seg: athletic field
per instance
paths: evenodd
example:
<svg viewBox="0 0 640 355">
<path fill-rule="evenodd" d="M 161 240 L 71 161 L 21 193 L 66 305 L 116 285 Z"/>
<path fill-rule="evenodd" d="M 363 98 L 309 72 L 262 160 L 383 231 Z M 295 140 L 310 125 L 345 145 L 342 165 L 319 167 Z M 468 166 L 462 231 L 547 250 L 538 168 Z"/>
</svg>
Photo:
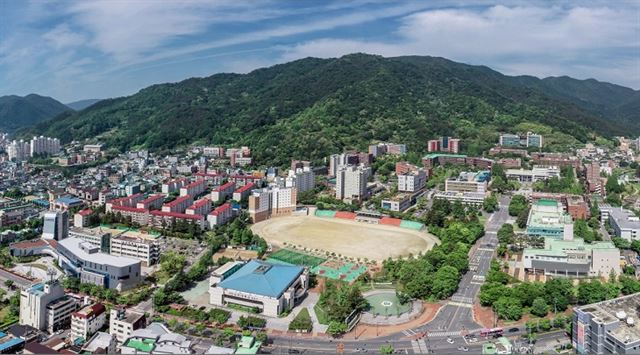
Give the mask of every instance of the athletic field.
<svg viewBox="0 0 640 355">
<path fill-rule="evenodd" d="M 286 247 L 285 243 L 291 245 L 291 244 L 350 257 L 373 260 L 383 260 L 389 258 L 396 258 L 427 251 L 437 242 L 437 238 L 424 231 L 419 231 L 392 226 L 371 224 L 349 220 L 333 218 L 323 218 L 312 216 L 288 216 L 274 218 L 255 224 L 251 227 L 252 231 L 262 237 L 269 243 L 281 247 Z"/>
</svg>

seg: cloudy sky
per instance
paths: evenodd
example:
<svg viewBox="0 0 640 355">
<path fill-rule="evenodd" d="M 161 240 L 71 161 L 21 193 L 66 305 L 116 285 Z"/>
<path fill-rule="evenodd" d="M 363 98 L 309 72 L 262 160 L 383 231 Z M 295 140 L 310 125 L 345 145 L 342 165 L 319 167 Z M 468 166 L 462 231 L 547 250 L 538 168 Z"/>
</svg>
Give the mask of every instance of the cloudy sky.
<svg viewBox="0 0 640 355">
<path fill-rule="evenodd" d="M 441 0 L 409 2 L 365 0 L 308 1 L 234 0 L 199 1 L 145 0 L 124 1 L 116 0 L 105 1 L 37 0 L 32 1 L 0 0 L 0 95 L 38 93 L 66 102 L 89 98 L 104 98 L 131 94 L 148 85 L 223 72 L 248 72 L 254 69 L 309 56 L 334 57 L 355 52 L 380 54 L 385 56 L 416 55 L 442 56 L 457 61 L 488 66 L 509 75 L 528 74 L 540 77 L 566 75 L 582 79 L 591 78 L 640 89 L 640 1 L 529 1 Z"/>
</svg>

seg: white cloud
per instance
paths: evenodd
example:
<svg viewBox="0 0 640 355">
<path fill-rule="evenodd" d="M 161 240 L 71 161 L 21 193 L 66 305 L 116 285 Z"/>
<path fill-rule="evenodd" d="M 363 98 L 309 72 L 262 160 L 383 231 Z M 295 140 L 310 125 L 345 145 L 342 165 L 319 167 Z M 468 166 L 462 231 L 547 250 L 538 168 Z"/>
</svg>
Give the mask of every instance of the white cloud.
<svg viewBox="0 0 640 355">
<path fill-rule="evenodd" d="M 86 37 L 82 34 L 71 30 L 70 26 L 66 23 L 57 26 L 53 29 L 42 36 L 44 40 L 48 42 L 54 49 L 58 50 L 71 47 L 71 48 L 75 48 L 82 45 L 86 41 Z"/>
<path fill-rule="evenodd" d="M 378 41 L 328 38 L 312 40 L 287 48 L 281 59 L 285 61 L 309 56 L 324 57 L 334 57 L 355 52 L 367 52 L 387 56 L 410 55 L 427 55 L 440 56 L 459 61 L 481 64 L 506 69 L 507 74 L 556 75 L 575 75 L 582 78 L 593 77 L 603 80 L 611 80 L 638 88 L 640 84 L 639 64 L 640 60 L 640 24 L 637 20 L 638 12 L 623 8 L 600 7 L 596 8 L 576 7 L 567 9 L 560 7 L 543 8 L 539 7 L 507 7 L 498 5 L 479 12 L 463 9 L 452 9 L 425 11 L 405 17 L 395 34 L 399 40 L 391 41 Z M 635 50 L 635 56 L 631 57 L 618 54 Z M 520 69 L 533 70 L 528 72 Z"/>
</svg>

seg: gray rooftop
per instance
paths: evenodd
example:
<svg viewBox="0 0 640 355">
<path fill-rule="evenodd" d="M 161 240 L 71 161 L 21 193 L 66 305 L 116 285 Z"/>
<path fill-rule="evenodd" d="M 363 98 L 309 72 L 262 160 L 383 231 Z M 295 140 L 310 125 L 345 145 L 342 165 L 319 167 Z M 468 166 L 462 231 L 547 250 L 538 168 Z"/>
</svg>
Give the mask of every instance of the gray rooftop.
<svg viewBox="0 0 640 355">
<path fill-rule="evenodd" d="M 617 225 L 622 229 L 640 229 L 640 220 L 632 211 L 626 210 L 621 207 L 611 207 L 607 208 L 601 207 L 601 210 L 607 210 L 609 214 L 610 218 L 614 219 Z"/>
<path fill-rule="evenodd" d="M 70 237 L 57 242 L 62 246 L 81 259 L 104 265 L 109 265 L 117 267 L 123 267 L 132 266 L 140 263 L 139 260 L 127 257 L 114 256 L 112 255 L 99 252 L 89 253 L 81 248 L 82 243 L 87 243 L 80 239 L 74 237 Z"/>
</svg>

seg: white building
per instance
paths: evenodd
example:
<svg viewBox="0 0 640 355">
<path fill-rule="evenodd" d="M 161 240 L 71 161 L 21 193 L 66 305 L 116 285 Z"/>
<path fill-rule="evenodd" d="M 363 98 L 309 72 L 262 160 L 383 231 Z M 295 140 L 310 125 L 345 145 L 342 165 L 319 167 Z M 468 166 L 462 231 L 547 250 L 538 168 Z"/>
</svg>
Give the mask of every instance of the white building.
<svg viewBox="0 0 640 355">
<path fill-rule="evenodd" d="M 523 250 L 523 265 L 526 270 L 533 272 L 542 272 L 546 275 L 577 278 L 598 277 L 608 278 L 612 271 L 617 275 L 621 274 L 620 262 L 620 251 L 610 242 L 604 242 L 584 243 L 583 239 L 565 240 L 559 240 L 545 237 L 545 249 L 527 248 Z"/>
<path fill-rule="evenodd" d="M 57 281 L 35 284 L 30 287 L 20 291 L 20 306 L 19 323 L 33 327 L 39 330 L 47 331 L 51 333 L 66 326 L 70 323 L 72 313 L 76 310 L 77 306 L 75 301 L 67 297 L 63 289 Z"/>
<path fill-rule="evenodd" d="M 119 344 L 122 344 L 135 330 L 146 327 L 146 319 L 144 314 L 126 310 L 123 308 L 118 308 L 110 310 L 109 325 L 109 334 L 114 335 Z"/>
<path fill-rule="evenodd" d="M 450 191 L 446 192 L 437 192 L 433 195 L 433 199 L 443 199 L 447 200 L 452 203 L 459 202 L 463 204 L 463 205 L 482 206 L 484 202 L 486 195 L 485 193 L 469 192 L 459 192 Z"/>
<path fill-rule="evenodd" d="M 398 175 L 398 191 L 403 192 L 416 192 L 422 189 L 426 185 L 427 179 L 427 172 L 423 169 L 418 169 L 420 170 L 410 172 L 406 174 Z"/>
<path fill-rule="evenodd" d="M 507 169 L 505 173 L 508 179 L 513 179 L 517 180 L 521 182 L 535 182 L 548 179 L 552 177 L 560 177 L 560 169 L 554 166 L 552 167 L 534 167 L 530 170 L 518 169 Z"/>
<path fill-rule="evenodd" d="M 102 332 L 96 332 L 85 344 L 84 343 L 80 353 L 83 354 L 87 353 L 94 354 L 117 354 L 117 341 L 114 335 Z"/>
<path fill-rule="evenodd" d="M 412 202 L 410 194 L 402 194 L 389 199 L 383 199 L 381 202 L 381 208 L 384 209 L 396 212 L 401 212 L 405 210 L 410 207 Z"/>
<path fill-rule="evenodd" d="M 59 139 L 41 136 L 37 137 L 33 137 L 30 142 L 30 156 L 32 157 L 37 155 L 48 154 L 55 154 L 59 153 L 60 149 L 60 143 Z"/>
<path fill-rule="evenodd" d="M 218 226 L 226 224 L 233 216 L 233 211 L 232 206 L 228 203 L 226 203 L 216 208 L 207 216 L 207 221 L 210 230 Z"/>
<path fill-rule="evenodd" d="M 288 175 L 285 180 L 285 187 L 290 188 L 292 187 L 296 188 L 298 194 L 315 189 L 315 175 L 311 167 L 304 167 L 302 168 L 297 168 L 295 171 L 290 169 Z"/>
<path fill-rule="evenodd" d="M 15 141 L 15 140 L 7 145 L 7 151 L 9 159 L 19 161 L 27 160 L 30 156 L 30 146 L 29 142 L 25 142 L 24 140 Z"/>
<path fill-rule="evenodd" d="M 44 216 L 44 220 L 43 233 L 42 237 L 45 239 L 49 239 L 60 240 L 67 238 L 69 233 L 69 220 L 67 211 L 62 211 L 60 212 L 46 212 Z"/>
<path fill-rule="evenodd" d="M 343 201 L 347 200 L 350 201 L 354 200 L 359 201 L 365 200 L 368 196 L 367 191 L 367 181 L 371 174 L 371 168 L 362 165 L 358 166 L 347 166 L 339 168 L 336 174 L 336 198 Z"/>
<path fill-rule="evenodd" d="M 71 317 L 71 339 L 75 340 L 79 338 L 86 340 L 90 338 L 94 334 L 103 327 L 106 321 L 106 317 L 107 313 L 104 304 L 97 303 L 85 307 L 78 311 L 73 313 Z"/>
<path fill-rule="evenodd" d="M 227 263 L 213 272 L 210 281 L 210 303 L 219 306 L 234 304 L 255 308 L 265 315 L 275 317 L 283 312 L 291 310 L 297 301 L 306 295 L 309 277 L 307 269 L 297 266 L 273 264 L 257 260 L 252 260 L 247 263 L 235 262 Z"/>
<path fill-rule="evenodd" d="M 613 229 L 616 236 L 624 239 L 630 242 L 637 240 L 640 240 L 640 219 L 631 211 L 624 209 L 621 207 L 612 207 L 608 205 L 604 205 L 600 207 L 601 215 L 601 220 L 604 224 L 607 220 Z"/>
<path fill-rule="evenodd" d="M 254 189 L 249 197 L 248 202 L 248 211 L 250 216 L 254 223 L 260 222 L 273 216 L 289 215 L 296 209 L 297 193 L 294 188 L 284 188 L 273 187 L 255 190 Z"/>
</svg>

